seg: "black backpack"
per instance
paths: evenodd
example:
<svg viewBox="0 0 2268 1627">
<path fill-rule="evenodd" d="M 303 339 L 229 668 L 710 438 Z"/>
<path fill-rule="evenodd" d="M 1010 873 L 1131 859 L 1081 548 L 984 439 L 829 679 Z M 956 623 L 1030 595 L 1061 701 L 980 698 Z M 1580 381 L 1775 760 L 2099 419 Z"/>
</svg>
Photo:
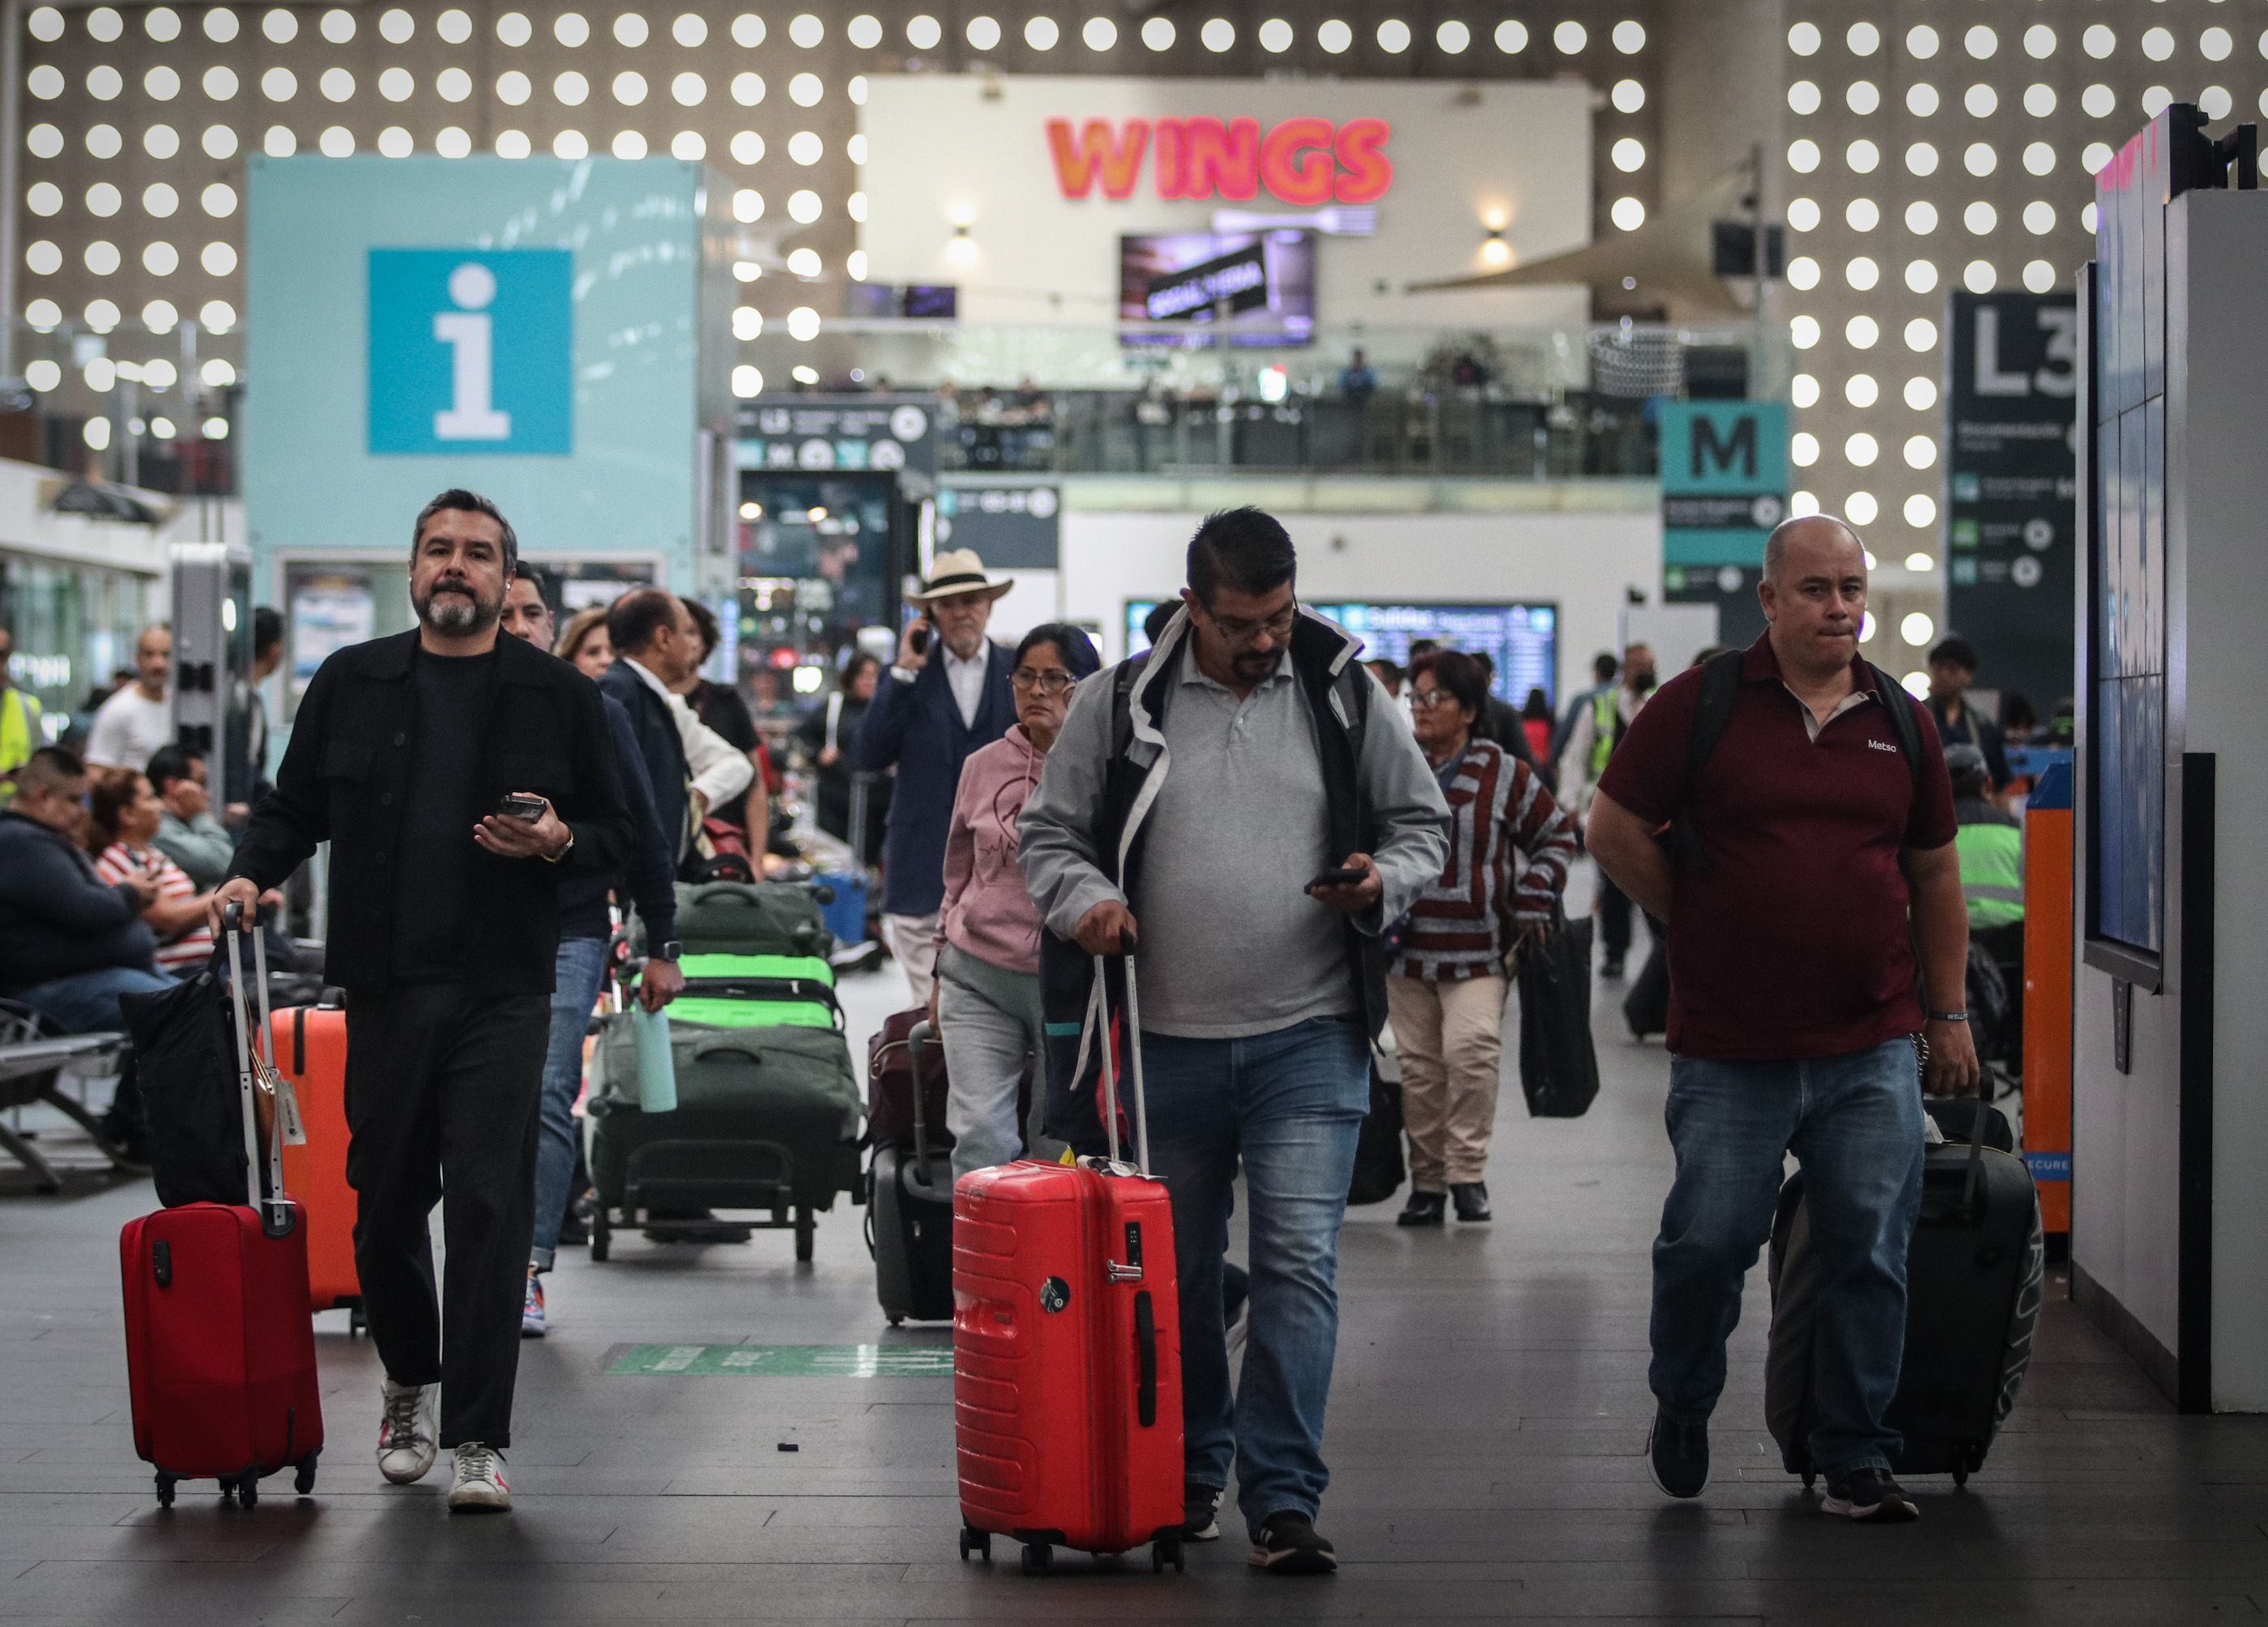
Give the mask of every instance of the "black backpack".
<svg viewBox="0 0 2268 1627">
<path fill-rule="evenodd" d="M 232 992 L 222 970 L 222 951 L 218 950 L 197 974 L 163 991 L 121 995 L 122 1012 L 133 1042 L 131 1064 L 139 1084 L 148 1130 L 148 1153 L 158 1198 L 167 1208 L 200 1201 L 241 1205 L 247 1200 L 247 1163 Z"/>
</svg>

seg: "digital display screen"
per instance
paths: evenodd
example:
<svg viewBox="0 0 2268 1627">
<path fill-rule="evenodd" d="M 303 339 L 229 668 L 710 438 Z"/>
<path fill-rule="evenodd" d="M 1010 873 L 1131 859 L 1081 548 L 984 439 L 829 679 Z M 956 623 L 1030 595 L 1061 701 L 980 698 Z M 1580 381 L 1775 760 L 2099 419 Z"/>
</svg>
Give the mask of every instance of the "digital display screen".
<svg viewBox="0 0 2268 1627">
<path fill-rule="evenodd" d="M 1523 705 L 1530 688 L 1540 688 L 1557 711 L 1557 606 L 1550 603 L 1440 603 L 1343 602 L 1309 604 L 1308 607 L 1363 640 L 1362 659 L 1384 658 L 1407 666 L 1411 643 L 1429 639 L 1446 647 L 1491 657 L 1496 666 L 1492 694 L 1515 706 Z M 1143 627 L 1159 600 L 1129 600 L 1126 607 L 1127 649 L 1135 653 L 1150 646 Z"/>
<path fill-rule="evenodd" d="M 1314 233 L 1302 230 L 1282 229 L 1254 233 L 1131 234 L 1121 237 L 1120 320 L 1130 323 L 1170 323 L 1186 327 L 1189 332 L 1138 332 L 1121 335 L 1123 343 L 1201 347 L 1226 340 L 1229 344 L 1268 345 L 1306 344 L 1313 338 L 1314 316 Z"/>
</svg>

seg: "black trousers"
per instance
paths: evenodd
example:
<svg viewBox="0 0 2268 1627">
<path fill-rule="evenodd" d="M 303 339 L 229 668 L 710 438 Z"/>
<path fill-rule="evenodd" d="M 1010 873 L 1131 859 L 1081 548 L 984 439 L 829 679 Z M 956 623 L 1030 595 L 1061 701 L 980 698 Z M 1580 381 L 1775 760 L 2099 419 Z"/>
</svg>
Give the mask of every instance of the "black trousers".
<svg viewBox="0 0 2268 1627">
<path fill-rule="evenodd" d="M 1626 959 L 1632 942 L 1632 901 L 1608 875 L 1602 865 L 1597 867 L 1599 934 L 1604 961 L 1620 963 Z"/>
<path fill-rule="evenodd" d="M 549 1026 L 549 998 L 541 995 L 475 997 L 455 984 L 418 983 L 350 996 L 345 1102 L 351 1133 L 346 1173 L 359 1198 L 354 1244 L 365 1315 L 387 1374 L 400 1384 L 442 1384 L 439 1444 L 508 1447 L 526 1271 L 534 1228 L 534 1182 L 542 1070 Z M 428 1221 L 437 1202 L 443 1205 L 446 1277 L 437 1296 Z"/>
</svg>

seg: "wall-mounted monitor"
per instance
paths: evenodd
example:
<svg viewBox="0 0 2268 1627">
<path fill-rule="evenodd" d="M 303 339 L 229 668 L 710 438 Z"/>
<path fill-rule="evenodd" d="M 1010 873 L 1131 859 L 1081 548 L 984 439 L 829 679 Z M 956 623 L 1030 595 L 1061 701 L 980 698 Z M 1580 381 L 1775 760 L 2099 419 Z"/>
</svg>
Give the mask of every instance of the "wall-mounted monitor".
<svg viewBox="0 0 2268 1627">
<path fill-rule="evenodd" d="M 1233 345 L 1278 346 L 1307 344 L 1314 336 L 1314 235 L 1312 232 L 1285 228 L 1250 233 L 1130 234 L 1120 238 L 1120 319 L 1123 322 L 1172 324 L 1172 328 L 1122 333 L 1124 343 L 1201 347 L 1225 341 Z"/>
<path fill-rule="evenodd" d="M 1308 607 L 1363 640 L 1363 659 L 1386 658 L 1406 666 L 1412 642 L 1428 639 L 1468 653 L 1488 653 L 1497 668 L 1491 692 L 1516 707 L 1523 703 L 1531 688 L 1540 688 L 1557 710 L 1557 605 L 1546 602 L 1466 603 L 1357 602 L 1314 603 Z M 1149 647 L 1144 624 L 1159 600 L 1139 600 L 1126 603 L 1127 650 L 1131 653 Z"/>
</svg>

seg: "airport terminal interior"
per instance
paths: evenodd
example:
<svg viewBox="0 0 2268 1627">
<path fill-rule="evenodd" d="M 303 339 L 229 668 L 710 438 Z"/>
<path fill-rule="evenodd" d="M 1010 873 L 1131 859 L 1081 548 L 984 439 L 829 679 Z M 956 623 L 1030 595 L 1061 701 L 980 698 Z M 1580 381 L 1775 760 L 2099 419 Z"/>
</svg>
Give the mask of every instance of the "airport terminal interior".
<svg viewBox="0 0 2268 1627">
<path fill-rule="evenodd" d="M 0 0 L 0 1623 L 1239 1621 L 2186 1622 L 2268 1614 L 2268 1183 L 2259 1179 L 2268 886 L 2243 809 L 2268 800 L 2257 556 L 2268 33 L 2260 0 Z M 1746 1190 L 1757 1219 L 1700 1485 L 1680 1483 L 1697 1319 L 1667 1310 L 1729 1144 L 1697 1140 L 1707 1081 L 1791 1081 L 1808 1126 L 1832 1064 L 1886 1052 L 1899 1130 L 1859 1160 L 1772 1131 Z M 1239 1082 L 1285 1038 L 1368 1110 L 1317 1110 L 1321 1197 L 1254 1116 L 1210 1163 L 1191 1160 L 1190 1056 Z M 446 1381 L 389 1402 L 370 1324 L 418 1298 L 410 1188 L 431 1189 Z M 1118 886 L 1214 983 L 1145 964 L 1153 1026 L 1079 989 Z M 261 898 L 273 1070 L 244 1069 L 217 977 L 226 889 Z M 1141 1229 L 1170 1213 L 1184 1284 L 1211 1201 L 1229 1206 L 1221 1329 L 1143 1268 Z M 1179 1124 L 1103 1152 L 1094 1089 L 1130 1086 L 1134 1044 Z M 1245 1460 L 1213 1474 L 1182 1430 L 1225 1344 Z M 1379 852 L 1291 854 L 1285 896 L 1254 901 L 1279 803 Z M 1362 1064 L 1339 1039 L 1374 962 L 1395 1011 Z M 1133 791 L 1127 767 L 1213 787 L 1217 803 Z M 433 858 L 456 797 L 488 852 Z M 1988 1100 L 1918 1108 L 1906 1034 L 1928 1079 Z M 1165 656 L 1183 682 L 1114 684 L 1116 664 Z M 1064 879 L 1086 821 L 1126 839 Z M 1229 748 L 1192 748 L 1203 706 L 1235 718 Z M 1803 771 L 1755 770 L 1772 727 Z M 1354 996 L 1286 996 L 1283 965 Z"/>
</svg>

